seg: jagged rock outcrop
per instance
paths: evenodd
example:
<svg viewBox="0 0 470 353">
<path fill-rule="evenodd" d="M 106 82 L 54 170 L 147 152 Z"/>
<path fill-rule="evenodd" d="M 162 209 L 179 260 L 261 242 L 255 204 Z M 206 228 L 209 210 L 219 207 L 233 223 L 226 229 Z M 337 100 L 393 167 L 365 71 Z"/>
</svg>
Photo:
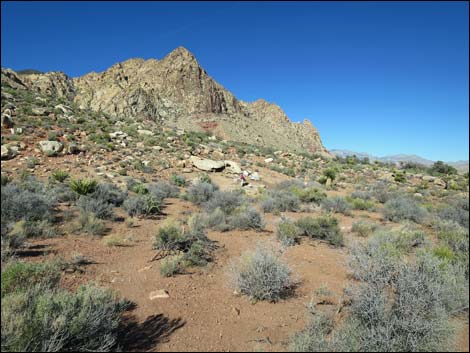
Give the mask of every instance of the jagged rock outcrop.
<svg viewBox="0 0 470 353">
<path fill-rule="evenodd" d="M 302 123 L 292 123 L 280 107 L 260 99 L 252 103 L 241 101 L 210 77 L 188 50 L 180 46 L 161 60 L 151 59 L 147 60 L 136 58 L 119 63 L 100 73 L 93 72 L 80 77 L 71 79 L 61 72 L 37 73 L 19 75 L 10 69 L 2 69 L 2 80 L 15 89 L 30 89 L 43 94 L 48 94 L 73 100 L 80 108 L 104 112 L 117 117 L 131 117 L 144 120 L 152 120 L 168 126 L 191 130 L 208 131 L 225 139 L 261 145 L 289 151 L 305 151 L 331 156 L 323 146 L 318 131 L 307 119 Z"/>
</svg>

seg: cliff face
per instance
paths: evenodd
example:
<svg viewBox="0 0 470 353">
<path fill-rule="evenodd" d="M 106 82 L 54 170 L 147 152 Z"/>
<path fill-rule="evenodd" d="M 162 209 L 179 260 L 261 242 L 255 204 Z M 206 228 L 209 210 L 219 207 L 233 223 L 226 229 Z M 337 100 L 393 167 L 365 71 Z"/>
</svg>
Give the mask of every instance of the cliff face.
<svg viewBox="0 0 470 353">
<path fill-rule="evenodd" d="M 161 60 L 150 59 L 146 60 L 137 58 L 118 63 L 101 73 L 92 72 L 81 77 L 72 79 L 59 72 L 19 75 L 10 69 L 2 69 L 2 80 L 8 80 L 10 86 L 16 85 L 17 89 L 31 89 L 41 93 L 58 96 L 74 101 L 80 108 L 106 112 L 117 117 L 123 116 L 151 120 L 170 126 L 175 126 L 191 130 L 207 130 L 231 140 L 263 145 L 285 150 L 313 152 L 330 155 L 323 146 L 317 130 L 307 120 L 302 123 L 292 123 L 279 106 L 260 100 L 250 103 L 240 101 L 231 93 L 211 78 L 199 64 L 194 56 L 184 48 L 180 47 L 173 51 Z"/>
</svg>

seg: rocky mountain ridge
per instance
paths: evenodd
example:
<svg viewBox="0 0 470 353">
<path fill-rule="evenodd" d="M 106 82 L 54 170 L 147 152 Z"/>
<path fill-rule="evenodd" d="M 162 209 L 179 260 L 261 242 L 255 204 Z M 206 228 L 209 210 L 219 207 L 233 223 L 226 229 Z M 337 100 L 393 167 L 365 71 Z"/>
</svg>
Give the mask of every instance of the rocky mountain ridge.
<svg viewBox="0 0 470 353">
<path fill-rule="evenodd" d="M 278 106 L 261 99 L 251 103 L 243 102 L 210 77 L 199 64 L 194 55 L 180 46 L 161 60 L 133 58 L 114 65 L 105 71 L 99 73 L 93 72 L 77 78 L 71 78 L 61 72 L 35 73 L 18 74 L 12 70 L 2 68 L 2 81 L 7 81 L 9 86 L 18 89 L 30 89 L 42 94 L 53 95 L 73 102 L 80 108 L 103 112 L 118 117 L 131 117 L 137 120 L 149 120 L 169 127 L 182 128 L 189 131 L 208 131 L 224 139 L 260 145 L 290 151 L 316 153 L 329 157 L 333 157 L 323 146 L 317 129 L 307 120 L 301 123 L 291 122 L 282 109 Z"/>
</svg>

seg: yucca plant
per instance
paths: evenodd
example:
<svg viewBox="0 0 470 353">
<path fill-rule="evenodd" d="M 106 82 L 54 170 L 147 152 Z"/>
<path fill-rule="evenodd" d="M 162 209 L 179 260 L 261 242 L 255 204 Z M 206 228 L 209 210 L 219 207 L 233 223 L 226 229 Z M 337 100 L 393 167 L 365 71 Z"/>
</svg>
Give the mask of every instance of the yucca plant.
<svg viewBox="0 0 470 353">
<path fill-rule="evenodd" d="M 95 191 L 97 185 L 97 181 L 92 179 L 79 179 L 75 180 L 70 181 L 70 188 L 75 192 L 80 195 L 86 195 L 91 193 Z"/>
<path fill-rule="evenodd" d="M 54 179 L 59 182 L 62 182 L 69 177 L 69 173 L 65 171 L 61 170 L 58 170 L 52 173 L 53 180 Z"/>
</svg>

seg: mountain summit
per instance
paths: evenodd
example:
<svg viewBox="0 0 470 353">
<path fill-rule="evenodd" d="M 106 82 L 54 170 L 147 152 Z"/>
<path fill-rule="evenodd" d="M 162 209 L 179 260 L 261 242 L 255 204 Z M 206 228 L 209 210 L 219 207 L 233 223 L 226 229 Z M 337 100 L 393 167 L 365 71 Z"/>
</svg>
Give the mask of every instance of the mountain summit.
<svg viewBox="0 0 470 353">
<path fill-rule="evenodd" d="M 184 47 L 178 47 L 161 60 L 134 58 L 118 63 L 99 73 L 93 72 L 77 78 L 70 78 L 62 73 L 54 72 L 17 75 L 14 71 L 2 69 L 2 80 L 7 77 L 19 87 L 26 87 L 43 93 L 52 94 L 72 100 L 82 109 L 90 109 L 118 116 L 126 116 L 138 119 L 152 120 L 170 127 L 182 128 L 188 130 L 206 130 L 225 139 L 293 151 L 302 151 L 331 156 L 322 144 L 319 134 L 315 127 L 307 120 L 302 123 L 292 123 L 279 106 L 260 99 L 252 103 L 243 102 L 209 76 L 207 72 L 201 67 L 193 54 Z"/>
</svg>

